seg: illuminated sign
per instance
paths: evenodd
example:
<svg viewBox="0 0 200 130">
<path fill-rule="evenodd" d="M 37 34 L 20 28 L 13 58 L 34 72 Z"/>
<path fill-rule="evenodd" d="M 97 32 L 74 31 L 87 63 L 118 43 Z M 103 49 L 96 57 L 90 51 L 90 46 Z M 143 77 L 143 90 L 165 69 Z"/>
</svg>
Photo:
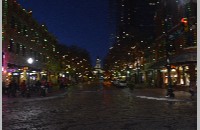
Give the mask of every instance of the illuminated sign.
<svg viewBox="0 0 200 130">
<path fill-rule="evenodd" d="M 19 75 L 19 73 L 13 73 L 13 75 Z"/>
</svg>

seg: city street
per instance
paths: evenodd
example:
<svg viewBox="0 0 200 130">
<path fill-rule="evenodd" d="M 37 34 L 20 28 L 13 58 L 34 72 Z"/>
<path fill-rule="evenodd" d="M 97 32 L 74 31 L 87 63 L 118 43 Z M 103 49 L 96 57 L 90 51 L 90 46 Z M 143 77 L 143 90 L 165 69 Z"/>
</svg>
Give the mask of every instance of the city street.
<svg viewBox="0 0 200 130">
<path fill-rule="evenodd" d="M 5 130 L 197 130 L 197 114 L 197 91 L 199 88 L 198 84 L 197 47 L 198 42 L 197 37 L 197 0 L 84 0 L 61 0 L 57 1 L 51 0 L 2 0 L 2 118 L 2 129 Z"/>
<path fill-rule="evenodd" d="M 54 98 L 47 97 L 43 97 L 35 99 L 27 99 L 10 102 L 6 100 L 2 102 L 2 120 L 3 130 L 197 130 L 197 102 L 194 100 L 168 100 L 164 98 L 144 98 L 145 96 L 154 97 L 156 96 L 152 94 L 146 95 L 147 91 L 143 90 L 135 90 L 131 91 L 127 88 L 122 89 L 114 87 L 104 87 L 100 85 L 84 85 L 80 84 L 76 87 L 71 87 L 64 96 L 54 96 Z M 12 101 L 12 98 L 7 99 Z"/>
</svg>

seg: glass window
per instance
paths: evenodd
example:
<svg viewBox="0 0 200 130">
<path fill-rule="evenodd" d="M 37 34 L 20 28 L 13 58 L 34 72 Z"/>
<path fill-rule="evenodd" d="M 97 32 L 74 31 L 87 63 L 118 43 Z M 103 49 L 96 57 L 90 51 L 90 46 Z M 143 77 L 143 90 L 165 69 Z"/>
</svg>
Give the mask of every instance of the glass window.
<svg viewBox="0 0 200 130">
<path fill-rule="evenodd" d="M 24 45 L 22 45 L 22 56 L 25 56 L 26 54 L 26 49 Z"/>
<path fill-rule="evenodd" d="M 20 50 L 20 44 L 18 43 L 16 43 L 16 54 L 19 54 Z"/>
<path fill-rule="evenodd" d="M 15 18 L 12 16 L 11 18 L 10 25 L 13 30 L 15 27 Z"/>
<path fill-rule="evenodd" d="M 9 43 L 9 47 L 8 48 L 9 52 L 13 52 L 13 42 L 14 44 L 13 40 L 10 40 Z"/>
<path fill-rule="evenodd" d="M 24 24 L 23 31 L 23 35 L 27 35 L 27 28 Z"/>
</svg>

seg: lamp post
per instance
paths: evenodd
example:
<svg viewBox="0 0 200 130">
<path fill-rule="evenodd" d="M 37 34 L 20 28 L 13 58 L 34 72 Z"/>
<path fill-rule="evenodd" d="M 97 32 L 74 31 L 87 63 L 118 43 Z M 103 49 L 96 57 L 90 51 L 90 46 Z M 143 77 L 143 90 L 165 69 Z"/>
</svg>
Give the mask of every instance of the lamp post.
<svg viewBox="0 0 200 130">
<path fill-rule="evenodd" d="M 175 95 L 174 96 L 171 80 L 171 70 L 170 55 L 170 46 L 168 36 L 168 30 L 166 26 L 167 26 L 168 19 L 165 19 L 166 25 L 165 24 L 166 29 L 164 30 L 166 30 L 165 35 L 166 33 L 165 37 L 166 36 L 165 40 L 166 44 L 166 58 L 167 64 L 166 65 L 168 77 L 168 88 L 167 92 L 166 97 L 171 97 L 172 99 Z"/>
<path fill-rule="evenodd" d="M 34 61 L 33 58 L 28 58 L 27 61 L 28 64 L 33 64 Z M 27 77 L 28 83 L 28 87 L 30 83 L 30 74 L 29 72 Z"/>
<path fill-rule="evenodd" d="M 167 65 L 166 65 L 168 76 L 168 88 L 167 92 L 166 97 L 172 97 L 176 96 L 174 95 L 171 81 L 171 66 L 169 58 L 169 51 L 165 52 L 167 53 Z"/>
<path fill-rule="evenodd" d="M 136 78 L 136 83 L 139 84 L 140 82 L 140 66 L 139 59 L 137 59 L 136 68 L 136 73 L 137 71 Z"/>
</svg>

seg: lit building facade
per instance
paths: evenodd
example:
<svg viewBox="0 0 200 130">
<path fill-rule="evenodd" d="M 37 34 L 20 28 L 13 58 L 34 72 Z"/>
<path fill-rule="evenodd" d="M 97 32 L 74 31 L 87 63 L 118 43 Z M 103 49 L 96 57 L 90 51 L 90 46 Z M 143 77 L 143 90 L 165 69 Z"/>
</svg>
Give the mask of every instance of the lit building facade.
<svg viewBox="0 0 200 130">
<path fill-rule="evenodd" d="M 110 0 L 110 4 L 114 3 L 113 4 L 111 9 L 111 13 L 115 14 L 113 16 L 112 14 L 113 21 L 115 20 L 116 27 L 116 31 L 114 37 L 113 43 L 111 47 L 109 48 L 109 52 L 106 58 L 105 59 L 104 64 L 105 70 L 110 70 L 112 74 L 113 72 L 113 77 L 126 76 L 129 80 L 133 80 L 138 83 L 139 82 L 143 82 L 144 80 L 144 54 L 143 49 L 147 47 L 148 42 L 154 35 L 153 29 L 154 25 L 153 20 L 153 15 L 155 10 L 154 6 L 149 5 L 147 1 L 131 0 Z"/>
<path fill-rule="evenodd" d="M 19 84 L 22 80 L 26 80 L 27 83 L 33 83 L 37 80 L 50 80 L 50 75 L 54 75 L 56 71 L 51 69 L 51 64 L 60 62 L 55 59 L 60 59 L 58 53 L 59 53 L 56 47 L 57 42 L 55 38 L 49 33 L 44 25 L 39 25 L 32 17 L 32 11 L 28 11 L 24 9 L 14 0 L 2 0 L 3 13 L 2 22 L 3 22 L 2 27 L 2 56 L 3 54 L 2 61 L 3 61 L 2 66 L 2 76 L 4 82 L 9 82 L 13 77 Z M 28 57 L 33 59 L 33 63 L 29 64 L 27 61 Z M 51 78 L 56 78 L 55 76 Z"/>
<path fill-rule="evenodd" d="M 178 0 L 176 1 L 171 0 L 167 1 L 162 0 L 155 4 L 159 4 L 155 13 L 155 20 L 156 26 L 155 30 L 156 34 L 156 38 L 149 50 L 150 54 L 146 57 L 147 61 L 147 65 L 151 65 L 152 70 L 149 70 L 148 76 L 154 78 L 149 82 L 153 82 L 154 86 L 163 87 L 169 83 L 168 78 L 168 74 L 166 66 L 165 66 L 167 62 L 166 57 L 167 52 L 169 55 L 171 66 L 171 82 L 175 89 L 186 89 L 190 86 L 196 87 L 196 68 L 197 58 L 196 60 L 197 54 L 197 34 L 196 36 L 197 28 L 196 20 L 197 14 L 196 15 L 197 8 L 196 2 L 191 1 L 187 3 L 182 3 L 184 2 Z M 184 18 L 185 19 L 187 23 L 183 23 Z M 153 63 L 149 60 L 147 59 L 153 59 Z"/>
<path fill-rule="evenodd" d="M 147 87 L 152 86 L 162 87 L 168 84 L 168 80 L 166 68 L 167 59 L 167 54 L 169 55 L 171 64 L 171 70 L 172 84 L 179 86 L 190 86 L 196 82 L 196 61 L 197 31 L 197 24 L 196 20 L 197 14 L 197 6 L 196 1 L 192 0 L 185 3 L 180 0 L 149 0 L 144 2 L 135 0 L 130 1 L 128 0 L 111 0 L 115 2 L 117 7 L 112 9 L 117 9 L 115 13 L 116 13 L 117 26 L 115 40 L 113 44 L 109 49 L 109 53 L 105 59 L 105 68 L 109 70 L 113 73 L 113 76 L 116 76 L 123 72 L 129 72 L 129 76 L 137 83 L 145 83 Z M 181 21 L 182 17 L 186 19 L 188 23 L 184 25 Z"/>
</svg>

